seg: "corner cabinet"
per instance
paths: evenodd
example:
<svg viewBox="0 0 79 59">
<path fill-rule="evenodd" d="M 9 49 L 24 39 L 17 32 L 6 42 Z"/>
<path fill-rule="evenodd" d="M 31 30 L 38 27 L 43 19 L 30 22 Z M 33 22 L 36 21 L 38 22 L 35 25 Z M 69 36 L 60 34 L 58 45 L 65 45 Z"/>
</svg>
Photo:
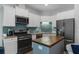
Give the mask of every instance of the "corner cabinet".
<svg viewBox="0 0 79 59">
<path fill-rule="evenodd" d="M 15 7 L 16 15 L 19 16 L 24 17 L 28 17 L 28 11 L 29 10 L 25 9 L 19 7 Z"/>
<path fill-rule="evenodd" d="M 8 6 L 4 6 L 2 7 L 3 11 L 3 26 L 15 26 L 15 9 L 12 7 Z"/>
<path fill-rule="evenodd" d="M 29 14 L 29 22 L 28 27 L 40 27 L 40 16 L 36 14 L 30 13 Z"/>
</svg>

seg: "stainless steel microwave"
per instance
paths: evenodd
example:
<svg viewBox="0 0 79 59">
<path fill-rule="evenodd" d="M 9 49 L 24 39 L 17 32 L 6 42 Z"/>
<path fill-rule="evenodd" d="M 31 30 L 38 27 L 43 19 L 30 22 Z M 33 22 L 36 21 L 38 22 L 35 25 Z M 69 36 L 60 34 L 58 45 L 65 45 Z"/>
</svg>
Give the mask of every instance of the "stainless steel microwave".
<svg viewBox="0 0 79 59">
<path fill-rule="evenodd" d="M 16 16 L 15 19 L 16 17 L 16 23 L 23 24 L 28 24 L 29 22 L 29 18 L 27 17 Z"/>
</svg>

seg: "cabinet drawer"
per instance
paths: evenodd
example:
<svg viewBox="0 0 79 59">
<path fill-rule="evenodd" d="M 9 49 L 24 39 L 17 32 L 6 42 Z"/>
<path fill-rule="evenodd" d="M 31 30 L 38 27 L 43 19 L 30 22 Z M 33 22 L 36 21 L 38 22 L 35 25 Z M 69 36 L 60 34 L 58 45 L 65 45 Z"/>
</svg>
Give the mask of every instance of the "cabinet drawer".
<svg viewBox="0 0 79 59">
<path fill-rule="evenodd" d="M 17 41 L 15 41 L 9 42 L 11 41 L 7 42 L 8 41 L 4 42 L 5 49 L 9 49 L 10 50 L 17 47 Z"/>
<path fill-rule="evenodd" d="M 15 50 L 7 50 L 6 49 L 5 54 L 17 54 L 17 51 Z"/>
</svg>

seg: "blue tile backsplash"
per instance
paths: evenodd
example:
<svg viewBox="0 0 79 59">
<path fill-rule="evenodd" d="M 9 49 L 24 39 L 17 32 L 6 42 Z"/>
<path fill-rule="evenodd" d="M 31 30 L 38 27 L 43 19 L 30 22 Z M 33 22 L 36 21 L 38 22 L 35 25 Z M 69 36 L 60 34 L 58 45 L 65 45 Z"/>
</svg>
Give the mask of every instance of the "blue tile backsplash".
<svg viewBox="0 0 79 59">
<path fill-rule="evenodd" d="M 25 24 L 16 23 L 16 26 L 14 27 L 10 27 L 6 26 L 8 27 L 3 27 L 3 34 L 8 34 L 8 29 L 12 30 L 19 29 L 27 29 L 27 28 L 31 30 L 31 32 L 34 32 L 35 31 L 37 27 L 27 27 L 27 25 Z"/>
<path fill-rule="evenodd" d="M 16 26 L 14 27 L 3 27 L 3 34 L 8 34 L 8 29 L 12 30 L 17 29 L 26 29 L 26 25 L 24 24 L 16 24 Z"/>
<path fill-rule="evenodd" d="M 15 28 L 18 29 L 26 29 L 26 24 L 23 24 L 17 23 Z"/>
<path fill-rule="evenodd" d="M 34 33 L 36 31 L 37 27 L 28 27 L 28 29 L 32 32 L 30 33 Z"/>
<path fill-rule="evenodd" d="M 12 30 L 17 29 L 28 29 L 33 33 L 37 31 L 35 30 L 39 27 L 27 27 L 27 25 L 23 24 L 21 24 L 17 23 L 15 27 L 3 27 L 3 34 L 8 34 L 8 29 Z M 52 32 L 52 22 L 48 22 L 48 24 L 45 24 L 41 22 L 40 24 L 39 31 L 41 29 L 42 32 Z"/>
<path fill-rule="evenodd" d="M 40 22 L 40 27 L 42 32 L 52 32 L 52 22 Z"/>
<path fill-rule="evenodd" d="M 3 34 L 8 34 L 8 29 L 13 30 L 14 30 L 14 27 L 3 27 Z"/>
</svg>

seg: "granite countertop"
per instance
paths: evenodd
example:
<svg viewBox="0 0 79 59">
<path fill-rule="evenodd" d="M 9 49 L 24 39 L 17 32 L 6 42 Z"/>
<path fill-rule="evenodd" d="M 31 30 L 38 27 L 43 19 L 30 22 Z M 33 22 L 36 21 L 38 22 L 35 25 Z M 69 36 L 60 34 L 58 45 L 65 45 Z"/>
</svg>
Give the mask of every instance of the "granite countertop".
<svg viewBox="0 0 79 59">
<path fill-rule="evenodd" d="M 57 33 L 47 32 L 39 32 L 37 33 L 28 33 L 31 34 L 35 34 L 33 35 L 38 34 L 55 34 Z"/>
<path fill-rule="evenodd" d="M 64 40 L 62 38 L 64 37 L 56 36 L 51 36 L 49 37 L 43 37 L 35 40 L 31 40 L 34 42 L 38 44 L 39 44 L 49 47 L 49 48 L 56 44 L 62 40 Z"/>
<path fill-rule="evenodd" d="M 6 36 L 8 37 L 3 37 L 3 39 L 13 38 L 17 38 L 17 36 Z"/>
<path fill-rule="evenodd" d="M 17 36 L 9 36 L 3 37 L 5 36 L 0 36 L 0 40 L 8 39 L 9 37 L 9 39 L 12 38 L 17 38 Z M 0 48 L 4 48 L 1 44 Z M 0 43 L 1 43 L 1 42 L 0 41 Z"/>
</svg>

